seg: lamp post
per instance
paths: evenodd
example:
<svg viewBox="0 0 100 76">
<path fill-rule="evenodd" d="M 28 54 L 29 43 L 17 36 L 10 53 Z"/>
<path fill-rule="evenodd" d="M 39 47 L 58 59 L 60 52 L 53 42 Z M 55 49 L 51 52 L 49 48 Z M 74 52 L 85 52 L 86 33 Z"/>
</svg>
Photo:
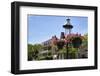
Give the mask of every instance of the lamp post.
<svg viewBox="0 0 100 76">
<path fill-rule="evenodd" d="M 71 30 L 73 27 L 70 22 L 70 21 L 69 17 L 67 20 L 66 18 L 67 22 L 64 26 L 63 24 L 63 28 L 65 29 L 65 35 L 71 34 Z M 68 53 L 69 54 L 68 46 L 69 44 L 68 42 L 66 45 L 67 54 L 66 58 L 68 59 L 69 57 Z"/>
<path fill-rule="evenodd" d="M 65 34 L 71 34 L 71 30 L 73 27 L 70 22 L 70 21 L 69 17 L 68 19 L 65 20 L 67 20 L 67 24 L 63 25 L 63 27 L 65 30 Z M 68 33 L 67 31 L 68 29 Z"/>
</svg>

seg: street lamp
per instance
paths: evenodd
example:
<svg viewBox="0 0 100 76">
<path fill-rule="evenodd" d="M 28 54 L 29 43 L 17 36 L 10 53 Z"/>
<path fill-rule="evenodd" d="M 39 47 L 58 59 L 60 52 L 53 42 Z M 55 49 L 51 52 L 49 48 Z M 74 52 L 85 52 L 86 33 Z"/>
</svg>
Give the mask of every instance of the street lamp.
<svg viewBox="0 0 100 76">
<path fill-rule="evenodd" d="M 66 18 L 67 22 L 64 26 L 63 24 L 63 28 L 65 29 L 65 34 L 70 34 L 71 32 L 71 30 L 73 27 L 70 22 L 70 21 L 69 17 L 67 20 Z M 68 29 L 68 33 L 67 31 Z"/>
<path fill-rule="evenodd" d="M 65 35 L 71 34 L 71 30 L 73 27 L 70 22 L 70 21 L 69 17 L 67 20 L 66 18 L 67 22 L 64 26 L 63 24 L 63 28 L 65 29 Z M 66 43 L 67 56 L 66 57 L 68 60 L 69 56 L 68 53 L 69 55 L 68 47 L 69 43 Z M 67 33 L 67 31 L 68 31 L 68 32 Z"/>
</svg>

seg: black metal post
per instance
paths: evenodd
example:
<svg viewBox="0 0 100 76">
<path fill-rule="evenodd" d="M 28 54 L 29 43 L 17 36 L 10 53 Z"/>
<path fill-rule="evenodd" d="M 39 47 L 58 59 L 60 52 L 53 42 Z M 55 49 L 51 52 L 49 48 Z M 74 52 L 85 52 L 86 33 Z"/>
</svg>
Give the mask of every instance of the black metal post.
<svg viewBox="0 0 100 76">
<path fill-rule="evenodd" d="M 66 58 L 68 59 L 69 57 L 68 53 L 69 55 L 68 44 L 67 42 L 66 47 L 67 54 Z"/>
</svg>

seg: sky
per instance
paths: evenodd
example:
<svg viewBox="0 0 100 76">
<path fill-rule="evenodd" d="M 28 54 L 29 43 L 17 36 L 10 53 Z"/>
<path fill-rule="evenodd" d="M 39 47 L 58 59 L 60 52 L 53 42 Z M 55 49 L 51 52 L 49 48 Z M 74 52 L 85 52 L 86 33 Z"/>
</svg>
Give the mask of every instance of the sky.
<svg viewBox="0 0 100 76">
<path fill-rule="evenodd" d="M 52 36 L 56 35 L 59 39 L 60 37 L 61 32 L 65 32 L 65 28 L 64 30 L 63 25 L 67 23 L 66 19 L 69 18 L 70 18 L 71 25 L 73 25 L 72 33 L 78 33 L 83 35 L 88 32 L 88 17 L 71 16 L 70 17 L 66 16 L 51 16 L 47 15 L 49 16 L 45 15 L 28 15 L 28 43 L 31 44 L 41 43 L 47 40 L 52 38 Z"/>
</svg>

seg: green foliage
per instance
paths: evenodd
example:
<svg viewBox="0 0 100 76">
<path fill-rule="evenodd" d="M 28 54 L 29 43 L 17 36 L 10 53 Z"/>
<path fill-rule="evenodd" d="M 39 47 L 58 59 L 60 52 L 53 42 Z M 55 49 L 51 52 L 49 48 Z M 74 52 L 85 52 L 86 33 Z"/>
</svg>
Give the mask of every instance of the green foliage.
<svg viewBox="0 0 100 76">
<path fill-rule="evenodd" d="M 88 34 L 87 33 L 85 34 L 84 35 L 85 40 L 88 40 Z"/>
<path fill-rule="evenodd" d="M 33 45 L 29 44 L 28 45 L 28 59 L 29 61 L 33 59 L 33 52 L 34 54 L 33 49 Z"/>
<path fill-rule="evenodd" d="M 79 48 L 82 43 L 82 39 L 79 37 L 77 37 L 73 39 L 72 42 L 74 48 Z"/>
<path fill-rule="evenodd" d="M 51 50 L 51 46 L 44 46 L 43 49 L 46 50 Z"/>
<path fill-rule="evenodd" d="M 43 46 L 39 44 L 31 45 L 33 44 L 28 44 L 28 60 L 30 61 L 34 59 L 36 59 L 34 60 L 38 59 L 38 55 L 39 51 L 41 51 L 43 48 Z"/>
<path fill-rule="evenodd" d="M 60 52 L 58 53 L 66 53 L 66 47 L 64 47 L 58 51 Z"/>
<path fill-rule="evenodd" d="M 76 48 L 70 47 L 72 48 L 67 49 L 69 50 L 69 53 L 75 53 L 79 50 Z"/>
<path fill-rule="evenodd" d="M 87 47 L 88 45 L 88 34 L 86 34 L 88 33 L 84 34 L 84 37 L 82 46 Z"/>
<path fill-rule="evenodd" d="M 49 50 L 48 55 L 48 56 L 52 56 L 52 52 L 51 51 L 53 50 Z"/>
<path fill-rule="evenodd" d="M 53 46 L 48 45 L 46 46 L 40 44 L 36 44 L 32 45 L 33 44 L 28 44 L 28 59 L 29 61 L 34 60 L 52 60 L 53 59 L 53 49 L 55 51 L 54 54 L 56 51 L 56 54 L 58 54 L 62 55 L 63 54 L 66 59 L 67 52 L 68 50 L 68 55 L 69 57 L 67 58 L 71 59 L 72 57 L 72 59 L 77 58 L 76 56 L 78 53 L 78 48 L 80 50 L 86 48 L 88 48 L 88 34 L 87 33 L 82 36 L 73 38 L 74 41 L 73 41 L 75 45 L 75 46 L 79 46 L 80 43 L 80 47 L 75 48 L 74 46 L 73 48 L 73 43 L 72 42 L 68 42 L 68 45 L 65 44 L 64 41 L 59 41 L 57 45 Z M 46 53 L 41 54 L 42 51 L 45 51 L 48 50 Z M 81 38 L 82 40 L 83 41 L 80 40 Z"/>
<path fill-rule="evenodd" d="M 53 59 L 52 56 L 41 56 L 37 59 L 40 60 L 52 60 Z"/>
<path fill-rule="evenodd" d="M 78 49 L 73 47 L 72 47 L 68 49 L 70 58 L 76 58 L 76 54 L 78 53 Z"/>
<path fill-rule="evenodd" d="M 33 49 L 34 51 L 38 51 L 38 52 L 42 50 L 43 48 L 44 47 L 40 44 L 35 44 L 34 46 L 33 44 Z"/>
</svg>

